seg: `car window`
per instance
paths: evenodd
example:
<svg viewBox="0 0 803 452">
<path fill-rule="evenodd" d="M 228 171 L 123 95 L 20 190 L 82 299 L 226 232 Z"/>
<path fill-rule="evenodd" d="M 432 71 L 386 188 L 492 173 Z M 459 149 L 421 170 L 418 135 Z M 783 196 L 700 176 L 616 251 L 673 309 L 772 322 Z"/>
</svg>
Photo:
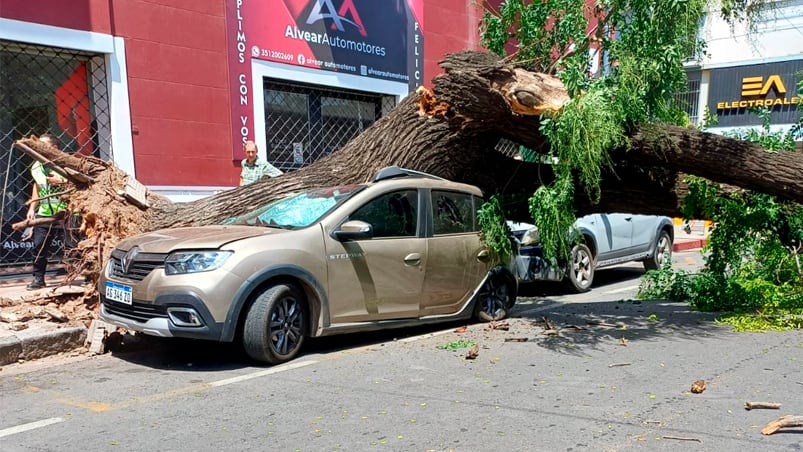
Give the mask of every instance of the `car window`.
<svg viewBox="0 0 803 452">
<path fill-rule="evenodd" d="M 433 191 L 432 194 L 434 235 L 472 232 L 476 232 L 476 226 L 473 196 L 469 194 L 443 191 Z"/>
<path fill-rule="evenodd" d="M 370 201 L 354 212 L 348 219 L 364 221 L 372 225 L 374 237 L 408 237 L 417 235 L 418 202 L 417 197 L 417 190 L 401 190 L 385 194 Z"/>
<path fill-rule="evenodd" d="M 297 228 L 310 226 L 347 199 L 364 188 L 363 185 L 354 184 L 341 186 L 315 189 L 291 194 L 262 206 L 240 216 L 226 219 L 222 224 L 249 225 L 285 228 Z"/>
</svg>

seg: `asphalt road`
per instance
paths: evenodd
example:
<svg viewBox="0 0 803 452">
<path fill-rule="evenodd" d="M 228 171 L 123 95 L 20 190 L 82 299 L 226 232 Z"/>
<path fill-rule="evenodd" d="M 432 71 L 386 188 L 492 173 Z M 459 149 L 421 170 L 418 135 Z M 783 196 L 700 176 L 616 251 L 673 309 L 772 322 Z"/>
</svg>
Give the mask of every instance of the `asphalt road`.
<svg viewBox="0 0 803 452">
<path fill-rule="evenodd" d="M 118 344 L 114 353 L 93 357 L 62 357 L 5 367 L 0 373 L 0 451 L 234 451 L 238 450 L 303 451 L 352 451 L 375 450 L 413 451 L 700 450 L 782 451 L 803 449 L 803 429 L 788 429 L 767 437 L 760 434 L 761 427 L 784 414 L 803 415 L 803 332 L 736 333 L 713 322 L 713 315 L 690 312 L 684 305 L 632 299 L 643 271 L 636 264 L 599 272 L 592 292 L 572 296 L 556 285 L 527 287 L 505 328 L 489 329 L 487 324 L 454 325 L 321 339 L 309 342 L 302 357 L 279 367 L 259 367 L 248 361 L 236 348 L 194 341 L 145 339 Z M 780 402 L 781 410 L 744 410 L 746 401 Z M 699 263 L 697 253 L 676 253 L 675 265 L 693 267 Z M 449 349 L 462 341 L 477 344 L 477 358 L 466 359 L 468 348 Z M 707 389 L 701 394 L 690 393 L 691 383 L 703 379 Z"/>
</svg>

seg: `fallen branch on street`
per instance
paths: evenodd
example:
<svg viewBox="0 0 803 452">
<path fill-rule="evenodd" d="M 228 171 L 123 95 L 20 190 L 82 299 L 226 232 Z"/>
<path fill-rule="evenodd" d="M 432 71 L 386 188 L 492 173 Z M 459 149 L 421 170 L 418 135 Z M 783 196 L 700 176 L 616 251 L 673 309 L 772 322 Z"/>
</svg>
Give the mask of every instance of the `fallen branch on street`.
<svg viewBox="0 0 803 452">
<path fill-rule="evenodd" d="M 780 409 L 782 405 L 781 403 L 767 402 L 745 402 L 745 410 L 760 409 Z"/>
<path fill-rule="evenodd" d="M 784 428 L 799 427 L 803 427 L 803 416 L 798 416 L 786 415 L 775 420 L 767 424 L 760 432 L 764 435 L 770 435 L 775 433 Z"/>
</svg>

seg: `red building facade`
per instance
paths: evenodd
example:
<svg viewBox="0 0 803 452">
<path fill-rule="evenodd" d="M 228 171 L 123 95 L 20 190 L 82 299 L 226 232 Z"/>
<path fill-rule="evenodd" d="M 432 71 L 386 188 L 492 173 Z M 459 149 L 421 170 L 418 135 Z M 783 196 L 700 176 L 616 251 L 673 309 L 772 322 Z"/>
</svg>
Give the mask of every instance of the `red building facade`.
<svg viewBox="0 0 803 452">
<path fill-rule="evenodd" d="M 275 159 L 284 153 L 295 159 L 286 170 L 312 162 L 306 150 L 316 144 L 288 139 L 271 141 L 271 131 L 280 119 L 320 115 L 319 128 L 331 123 L 348 135 L 382 115 L 419 83 L 427 84 L 440 70 L 436 63 L 447 52 L 479 47 L 478 25 L 482 12 L 471 2 L 442 2 L 435 0 L 407 0 L 408 15 L 395 16 L 376 7 L 376 0 L 162 0 L 157 2 L 140 0 L 27 0 L 0 0 L 0 43 L 5 43 L 13 54 L 16 44 L 48 49 L 64 49 L 92 56 L 105 74 L 106 96 L 98 96 L 91 76 L 84 88 L 90 101 L 92 129 L 85 120 L 68 127 L 51 117 L 66 107 L 52 106 L 53 113 L 43 113 L 47 128 L 73 147 L 90 132 L 101 156 L 107 156 L 147 186 L 184 200 L 238 185 L 241 140 L 256 139 L 262 158 Z M 336 64 L 336 51 L 327 52 L 317 43 L 303 42 L 310 54 L 299 63 L 300 52 L 292 52 L 291 61 L 250 58 L 252 51 L 282 44 L 270 36 L 257 36 L 271 20 L 282 30 L 291 22 L 301 36 L 317 27 L 334 40 L 338 34 L 336 19 L 344 19 L 345 28 L 368 33 L 351 41 L 373 46 L 371 37 L 386 28 L 402 34 L 403 49 L 392 49 L 393 41 L 383 51 L 403 51 L 407 62 L 391 61 L 390 68 L 410 78 L 404 81 L 360 75 L 372 70 L 357 56 L 334 70 L 308 65 L 310 58 Z M 36 127 L 14 123 L 15 110 L 8 106 L 5 120 L 0 119 L 0 134 L 6 142 L 31 133 L 44 133 Z M 292 98 L 320 98 L 315 111 L 288 111 Z M 244 51 L 250 64 L 239 68 L 232 62 Z M 333 140 L 329 132 L 318 141 L 343 143 L 344 135 Z M 246 11 L 247 36 L 238 35 Z M 70 112 L 87 113 L 86 108 L 67 108 Z M 355 119 L 363 110 L 371 113 L 370 117 Z M 246 116 L 247 132 L 239 118 Z M 341 68 L 357 68 L 354 75 Z M 237 69 L 246 76 L 242 84 Z M 27 74 L 6 74 L 13 78 Z M 393 19 L 408 21 L 401 25 Z"/>
</svg>

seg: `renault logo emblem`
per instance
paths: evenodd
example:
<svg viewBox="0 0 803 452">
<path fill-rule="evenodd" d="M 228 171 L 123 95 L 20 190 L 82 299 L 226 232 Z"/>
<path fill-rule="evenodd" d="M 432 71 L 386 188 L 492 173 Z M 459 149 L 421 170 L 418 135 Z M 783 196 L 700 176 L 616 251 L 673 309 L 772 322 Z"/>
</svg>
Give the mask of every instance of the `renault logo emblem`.
<svg viewBox="0 0 803 452">
<path fill-rule="evenodd" d="M 139 254 L 140 250 L 136 245 L 125 254 L 121 260 L 122 271 L 126 274 L 128 273 L 131 266 L 135 260 L 136 256 Z"/>
</svg>

